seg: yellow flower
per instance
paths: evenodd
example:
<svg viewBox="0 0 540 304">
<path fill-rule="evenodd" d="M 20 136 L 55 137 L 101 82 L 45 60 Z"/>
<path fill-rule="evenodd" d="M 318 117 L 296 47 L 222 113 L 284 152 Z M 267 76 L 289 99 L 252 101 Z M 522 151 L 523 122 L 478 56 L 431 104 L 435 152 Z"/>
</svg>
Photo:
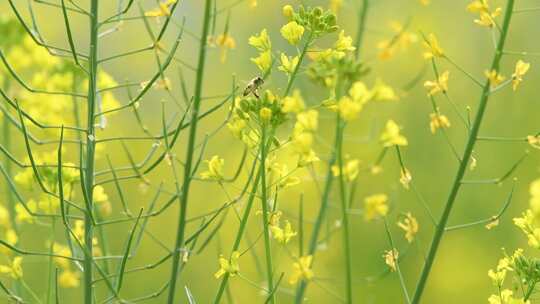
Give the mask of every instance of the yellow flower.
<svg viewBox="0 0 540 304">
<path fill-rule="evenodd" d="M 227 54 L 229 49 L 235 49 L 236 47 L 236 43 L 234 39 L 231 35 L 227 34 L 220 34 L 215 40 L 215 44 L 220 47 L 220 59 L 221 63 L 225 62 L 227 58 Z"/>
<path fill-rule="evenodd" d="M 15 204 L 16 220 L 17 222 L 21 223 L 25 222 L 30 224 L 34 222 L 34 218 L 33 217 L 24 206 L 20 203 L 16 205 Z M 34 200 L 30 199 L 26 204 L 27 208 L 32 212 L 36 212 L 37 208 L 37 204 Z"/>
<path fill-rule="evenodd" d="M 401 23 L 394 21 L 390 23 L 391 30 L 396 34 L 390 39 L 383 40 L 377 43 L 377 47 L 380 51 L 378 57 L 382 60 L 390 59 L 399 49 L 403 51 L 409 48 L 410 45 L 418 41 L 418 36 L 415 34 L 407 31 Z"/>
<path fill-rule="evenodd" d="M 446 93 L 448 89 L 449 71 L 446 71 L 439 75 L 438 79 L 434 81 L 427 81 L 424 83 L 424 87 L 428 90 L 428 96 L 432 96 L 440 92 L 445 93 Z"/>
<path fill-rule="evenodd" d="M 388 199 L 387 195 L 383 194 L 375 194 L 370 196 L 369 196 L 364 199 L 364 217 L 366 221 L 372 220 L 380 216 L 386 216 L 389 209 L 387 203 Z"/>
<path fill-rule="evenodd" d="M 281 62 L 281 66 L 278 67 L 279 70 L 285 72 L 286 74 L 290 74 L 293 73 L 297 66 L 299 61 L 299 57 L 297 56 L 293 57 L 289 57 L 283 53 L 281 53 L 281 58 L 280 56 Z"/>
<path fill-rule="evenodd" d="M 259 5 L 258 4 L 257 0 L 249 0 L 248 3 L 250 8 L 255 8 Z"/>
<path fill-rule="evenodd" d="M 251 58 L 251 61 L 255 63 L 259 69 L 263 72 L 265 72 L 269 70 L 272 64 L 272 58 L 271 51 L 269 50 L 263 52 L 259 54 L 259 56 L 255 58 Z"/>
<path fill-rule="evenodd" d="M 419 227 L 418 223 L 415 217 L 414 218 L 410 212 L 408 212 L 403 220 L 397 223 L 398 227 L 399 227 L 405 231 L 405 237 L 410 244 L 413 240 L 418 231 Z"/>
<path fill-rule="evenodd" d="M 394 101 L 399 99 L 399 98 L 396 94 L 393 88 L 383 82 L 381 78 L 377 78 L 376 82 L 372 90 L 373 98 L 374 100 L 379 101 Z"/>
<path fill-rule="evenodd" d="M 61 272 L 58 278 L 58 282 L 61 287 L 66 288 L 75 288 L 79 287 L 80 283 L 80 275 L 78 272 L 70 270 L 71 269 L 66 269 Z"/>
<path fill-rule="evenodd" d="M 335 14 L 337 14 L 341 8 L 343 4 L 343 0 L 330 0 L 329 3 L 329 9 Z"/>
<path fill-rule="evenodd" d="M 345 36 L 345 32 L 343 29 L 339 34 L 338 39 L 334 45 L 334 48 L 336 52 L 335 54 L 337 58 L 341 58 L 345 56 L 347 52 L 351 52 L 355 50 L 356 48 L 352 45 L 353 41 L 352 37 L 348 36 Z"/>
<path fill-rule="evenodd" d="M 270 122 L 270 121 L 272 117 L 272 111 L 271 109 L 267 107 L 263 107 L 259 112 L 259 115 L 262 122 L 266 123 Z"/>
<path fill-rule="evenodd" d="M 409 185 L 412 180 L 412 176 L 407 168 L 402 168 L 400 171 L 400 182 L 404 188 L 408 190 L 409 189 Z"/>
<path fill-rule="evenodd" d="M 427 38 L 427 41 L 424 42 L 424 47 L 426 48 L 426 52 L 424 54 L 424 58 L 426 59 L 430 59 L 436 57 L 444 57 L 444 52 L 442 48 L 441 48 L 435 35 L 433 34 L 429 34 Z"/>
<path fill-rule="evenodd" d="M 282 12 L 284 16 L 290 19 L 293 15 L 294 14 L 294 10 L 292 6 L 290 5 L 286 5 L 282 8 Z"/>
<path fill-rule="evenodd" d="M 312 260 L 312 255 L 307 255 L 309 256 L 304 256 L 300 257 L 297 261 L 293 263 L 293 272 L 289 279 L 289 284 L 296 284 L 300 280 L 304 280 L 309 281 L 315 276 L 311 268 Z"/>
<path fill-rule="evenodd" d="M 317 156 L 315 152 L 311 149 L 308 152 L 302 153 L 298 156 L 300 156 L 298 162 L 298 167 L 304 167 L 320 160 Z"/>
<path fill-rule="evenodd" d="M 357 159 L 353 159 L 346 162 L 343 167 L 340 171 L 340 167 L 336 165 L 332 166 L 331 170 L 332 170 L 334 176 L 339 176 L 342 171 L 344 178 L 345 176 L 345 180 L 350 182 L 355 180 L 359 173 L 359 163 L 361 162 Z"/>
<path fill-rule="evenodd" d="M 502 10 L 501 8 L 497 8 L 492 13 L 489 8 L 488 0 L 475 0 L 467 6 L 467 10 L 470 12 L 479 14 L 479 19 L 475 19 L 474 22 L 479 25 L 489 27 L 493 27 L 497 24 L 494 19 L 501 14 Z"/>
<path fill-rule="evenodd" d="M 240 270 L 238 262 L 239 256 L 240 258 L 240 254 L 238 251 L 234 251 L 231 255 L 230 259 L 226 259 L 221 255 L 219 259 L 220 268 L 214 275 L 216 279 L 220 278 L 222 276 L 227 273 L 232 277 L 238 274 L 239 270 Z"/>
<path fill-rule="evenodd" d="M 304 154 L 310 152 L 313 142 L 313 135 L 309 132 L 299 132 L 301 133 L 297 133 L 293 134 L 292 142 L 293 146 L 295 149 L 299 154 Z"/>
<path fill-rule="evenodd" d="M 316 131 L 318 127 L 318 115 L 319 113 L 315 110 L 309 110 L 304 112 L 298 113 L 296 117 L 297 121 L 295 125 L 295 130 L 310 131 Z"/>
<path fill-rule="evenodd" d="M 201 173 L 201 178 L 207 180 L 214 180 L 219 181 L 223 179 L 223 173 L 224 159 L 223 159 L 216 155 L 215 155 L 209 160 L 204 160 L 207 164 L 208 168 L 208 170 Z"/>
<path fill-rule="evenodd" d="M 430 0 L 420 0 L 420 3 L 425 6 L 429 5 L 430 4 Z"/>
<path fill-rule="evenodd" d="M 266 29 L 262 29 L 264 30 L 261 30 L 260 34 L 256 36 L 251 36 L 248 41 L 249 44 L 254 47 L 259 51 L 261 52 L 265 52 L 271 50 L 271 41 Z"/>
<path fill-rule="evenodd" d="M 536 136 L 530 135 L 528 137 L 527 135 L 527 140 L 530 145 L 535 148 L 540 149 L 540 135 L 534 135 Z"/>
<path fill-rule="evenodd" d="M 358 81 L 354 83 L 353 83 L 349 91 L 349 94 L 352 100 L 362 105 L 369 101 L 374 95 L 374 92 L 370 92 L 367 87 L 363 82 L 359 81 Z"/>
<path fill-rule="evenodd" d="M 283 37 L 284 38 L 292 45 L 296 45 L 301 39 L 303 35 L 305 30 L 303 26 L 300 25 L 294 21 L 292 21 L 282 27 L 280 31 Z"/>
<path fill-rule="evenodd" d="M 385 259 L 385 263 L 389 266 L 391 271 L 396 271 L 397 267 L 398 258 L 399 256 L 399 252 L 396 250 L 398 249 L 393 248 L 393 249 L 385 251 L 383 258 Z"/>
<path fill-rule="evenodd" d="M 285 224 L 284 228 L 282 228 L 277 225 L 270 225 L 269 227 L 273 237 L 275 240 L 282 244 L 287 244 L 290 240 L 292 237 L 296 236 L 297 233 L 292 230 L 292 226 L 290 222 L 285 220 Z"/>
<path fill-rule="evenodd" d="M 523 76 L 527 73 L 530 68 L 530 63 L 525 63 L 524 61 L 520 60 L 516 63 L 514 74 L 513 72 L 512 77 L 512 87 L 515 92 L 518 86 L 523 80 Z"/>
<path fill-rule="evenodd" d="M 167 0 L 159 3 L 159 7 L 156 8 L 145 12 L 145 16 L 149 17 L 153 17 L 170 16 L 171 12 L 170 11 L 171 6 L 177 2 L 177 0 Z"/>
<path fill-rule="evenodd" d="M 385 129 L 381 135 L 380 140 L 382 143 L 384 147 L 390 147 L 395 145 L 400 146 L 407 146 L 408 144 L 407 138 L 400 134 L 400 128 L 393 120 L 389 120 L 386 125 Z"/>
<path fill-rule="evenodd" d="M 444 115 L 437 113 L 431 113 L 430 116 L 430 127 L 431 133 L 435 134 L 436 131 L 441 128 L 449 128 L 451 125 L 449 119 Z"/>
<path fill-rule="evenodd" d="M 304 101 L 301 95 L 299 90 L 295 89 L 292 96 L 288 96 L 282 99 L 282 104 L 281 111 L 284 113 L 298 113 L 304 110 L 305 106 Z"/>
<path fill-rule="evenodd" d="M 487 79 L 489 80 L 491 88 L 493 88 L 500 84 L 503 80 L 504 82 L 505 77 L 501 75 L 495 70 L 487 71 L 487 69 L 484 73 Z"/>
<path fill-rule="evenodd" d="M 362 104 L 358 102 L 353 101 L 350 97 L 346 96 L 344 96 L 340 98 L 340 99 L 337 106 L 338 106 L 338 110 L 341 118 L 345 121 L 350 121 L 356 118 L 358 114 L 362 109 Z"/>
<path fill-rule="evenodd" d="M 0 273 L 9 275 L 14 279 L 18 279 L 23 277 L 23 270 L 21 265 L 22 263 L 22 257 L 18 256 L 12 260 L 10 265 L 0 265 Z"/>
<path fill-rule="evenodd" d="M 69 247 L 56 242 L 52 244 L 52 249 L 54 254 L 59 256 L 70 257 L 72 256 L 71 251 Z M 53 258 L 55 263 L 61 268 L 64 269 L 69 269 L 70 267 L 70 261 L 64 258 L 56 257 L 54 258 Z"/>
</svg>

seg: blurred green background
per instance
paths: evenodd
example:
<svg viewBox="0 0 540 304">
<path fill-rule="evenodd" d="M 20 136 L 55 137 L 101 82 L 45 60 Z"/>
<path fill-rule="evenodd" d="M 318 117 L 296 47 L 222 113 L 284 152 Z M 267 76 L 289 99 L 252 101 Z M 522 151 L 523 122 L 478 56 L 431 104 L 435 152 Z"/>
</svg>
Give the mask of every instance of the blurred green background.
<svg viewBox="0 0 540 304">
<path fill-rule="evenodd" d="M 410 22 L 409 31 L 436 34 L 447 55 L 480 80 L 494 55 L 490 32 L 472 23 L 475 16 L 464 10 L 469 1 L 433 0 L 429 7 L 412 0 L 376 0 L 371 4 L 361 56 L 373 70 L 364 81 L 371 85 L 376 78 L 382 78 L 402 95 L 398 102 L 370 104 L 347 129 L 346 152 L 367 166 L 373 162 L 382 149 L 376 140 L 387 119 L 397 120 L 409 140 L 409 146 L 402 150 L 405 162 L 412 174 L 415 185 L 438 218 L 447 197 L 458 163 L 441 134 L 431 135 L 429 128 L 429 114 L 432 110 L 422 82 L 434 77 L 422 56 L 421 42 L 385 61 L 377 60 L 377 43 L 392 36 L 390 21 Z M 512 223 L 512 219 L 526 208 L 528 201 L 528 184 L 540 175 L 540 153 L 525 142 L 479 142 L 474 151 L 479 166 L 467 174 L 468 179 L 500 177 L 529 149 L 531 154 L 513 175 L 518 178 L 513 202 L 497 227 L 489 231 L 482 226 L 446 233 L 428 283 L 423 303 L 484 303 L 494 290 L 486 272 L 495 266 L 504 246 L 510 251 L 527 245 L 524 237 Z M 255 50 L 247 44 L 248 37 L 267 27 L 275 49 L 294 51 L 280 36 L 279 30 L 285 22 L 280 10 L 284 4 L 328 5 L 327 1 L 289 1 L 259 0 L 257 8 L 249 8 L 247 2 L 231 7 L 229 32 L 236 41 L 236 48 L 228 53 L 227 63 L 219 62 L 219 48 L 210 48 L 204 85 L 204 96 L 228 94 L 234 74 L 242 86 L 259 72 L 248 58 L 256 56 Z M 404 303 L 397 276 L 394 272 L 373 280 L 387 269 L 381 254 L 389 248 L 382 222 L 366 223 L 361 216 L 351 216 L 352 229 L 354 293 L 358 303 Z M 480 134 L 486 136 L 522 137 L 540 132 L 540 103 L 535 92 L 540 80 L 537 57 L 504 56 L 502 74 L 509 77 L 517 60 L 521 58 L 531 63 L 531 70 L 519 90 L 514 93 L 508 88 L 496 93 L 490 102 Z M 399 212 L 411 211 L 419 220 L 420 230 L 417 243 L 408 250 L 401 264 L 409 291 L 413 292 L 433 231 L 431 224 L 413 191 L 403 189 L 399 183 L 399 166 L 394 152 L 390 150 L 383 163 L 383 173 L 375 176 L 362 171 L 354 206 L 360 208 L 365 196 L 379 192 L 387 193 L 391 199 L 391 221 L 395 220 Z M 211 303 L 219 282 L 213 275 L 218 268 L 217 256 L 228 253 L 237 228 L 237 220 L 230 214 L 228 222 L 205 251 L 191 257 L 180 278 L 179 286 L 187 285 L 199 303 Z M 498 212 L 513 185 L 511 179 L 500 185 L 463 185 L 450 220 L 451 225 L 487 218 Z M 328 290 L 341 295 L 344 291 L 341 237 L 338 232 L 330 237 L 324 249 L 318 252 L 314 270 L 321 286 L 312 283 L 308 291 L 309 303 L 340 303 Z M 515 14 L 506 46 L 508 50 L 534 52 L 540 50 L 539 12 Z M 148 46 L 150 42 L 140 21 L 127 21 L 120 31 L 105 38 L 101 41 L 100 56 L 106 56 L 127 50 Z M 102 68 L 118 80 L 145 81 L 156 71 L 153 54 L 149 52 L 105 64 Z M 122 295 L 129 299 L 157 291 L 169 278 L 170 267 L 168 262 L 152 270 L 127 275 Z M 170 167 L 164 165 L 147 177 L 153 184 L 147 191 L 141 191 L 140 181 L 134 180 L 122 183 L 132 211 L 147 205 L 160 182 L 164 180 L 166 189 L 174 189 Z M 291 218 L 295 218 L 300 194 L 304 194 L 307 219 L 314 218 L 320 203 L 314 184 L 306 173 L 304 183 L 286 190 L 281 196 L 281 206 Z M 217 154 L 225 159 L 227 174 L 232 175 L 242 153 L 242 146 L 225 127 L 212 137 L 205 153 L 205 159 Z M 189 217 L 197 216 L 222 205 L 228 198 L 217 184 L 194 182 L 189 206 Z M 440 68 L 450 70 L 450 95 L 463 112 L 468 105 L 475 114 L 480 92 L 479 88 L 452 66 L 442 62 Z M 68 47 L 61 12 L 57 9 L 34 3 L 37 19 L 42 33 L 50 43 Z M 155 135 L 160 132 L 160 102 L 164 101 L 168 110 L 176 107 L 165 93 L 156 91 L 142 100 L 140 110 L 145 122 Z M 47 286 L 47 259 L 28 256 L 24 263 L 25 279 L 38 295 L 45 294 Z M 150 220 L 147 228 L 169 247 L 174 244 L 177 210 L 175 205 L 159 217 Z M 97 137 L 140 135 L 131 112 L 122 112 L 109 120 L 107 128 Z M 203 1 L 182 1 L 174 18 L 179 25 L 184 17 L 188 31 L 199 35 Z M 264 298 L 259 290 L 241 278 L 235 278 L 229 283 L 234 303 L 262 303 Z M 44 251 L 44 240 L 50 236 L 50 228 L 27 224 L 22 228 L 20 247 Z M 167 253 L 146 235 L 137 254 L 128 264 L 128 268 L 153 263 Z M 337 21 L 347 34 L 355 37 L 361 0 L 345 1 Z M 465 130 L 447 102 L 439 98 L 441 109 L 453 123 L 447 134 L 458 150 L 462 151 L 466 136 Z M 316 151 L 325 159 L 333 134 L 333 114 L 322 111 Z M 106 226 L 111 252 L 120 254 L 131 225 Z M 317 104 L 327 96 L 303 75 L 297 82 L 308 104 Z M 198 42 L 185 34 L 176 56 L 193 65 L 196 61 Z M 240 261 L 242 275 L 258 283 L 264 282 L 264 274 L 258 272 L 253 255 L 247 254 Z M 76 42 L 82 52 L 87 50 L 88 26 L 83 18 L 73 15 Z M 226 108 L 201 122 L 199 140 L 219 126 L 226 117 Z M 120 143 L 106 145 L 105 151 L 119 167 L 129 165 Z M 129 142 L 130 150 L 138 161 L 143 159 L 153 142 Z M 121 206 L 113 184 L 105 187 L 113 206 L 112 218 L 121 216 Z M 25 155 L 22 134 L 13 130 L 13 153 L 23 159 Z M 63 303 L 80 303 L 81 288 L 62 290 Z M 284 281 L 278 297 L 281 303 L 292 303 L 294 288 Z M 276 248 L 275 262 L 280 270 L 289 271 L 292 261 Z M 276 71 L 264 87 L 279 91 L 286 79 Z M 167 73 L 172 82 L 174 96 L 181 98 L 179 79 L 175 67 Z M 392 224 L 391 228 L 402 254 L 408 245 L 397 226 Z M 116 1 L 101 1 L 101 15 L 108 15 L 115 10 Z M 248 232 L 250 238 L 255 239 L 259 232 L 258 217 L 253 215 Z M 422 80 L 410 91 L 399 90 L 425 70 Z M 217 18 L 216 35 L 223 31 L 227 16 L 226 11 Z M 170 46 L 179 29 L 176 25 L 169 29 L 165 45 Z M 516 8 L 537 7 L 538 0 L 520 0 Z M 184 66 L 183 71 L 192 93 L 194 73 Z M 255 251 L 258 263 L 264 262 L 264 247 L 258 242 Z M 6 0 L 0 6 L 2 14 L 14 16 Z M 330 210 L 329 225 L 339 218 L 338 207 Z M 183 159 L 185 135 L 174 152 Z M 220 100 L 212 99 L 203 101 L 203 108 L 208 109 Z M 182 287 L 178 289 L 178 303 L 187 303 Z M 219 9 L 238 1 L 217 0 Z M 155 1 L 141 1 L 146 10 L 155 6 Z M 26 1 L 16 0 L 17 5 L 26 13 Z M 333 191 L 331 205 L 338 206 L 338 195 Z M 121 90 L 116 96 L 122 103 L 128 99 Z M 322 161 L 317 167 L 321 180 L 325 167 Z M 164 303 L 166 294 L 148 302 Z M 106 159 L 98 159 L 98 168 L 106 168 Z M 188 227 L 192 233 L 200 222 L 194 222 Z M 0 203 L 7 189 L 2 185 L 0 195 Z M 504 6 L 507 1 L 493 1 L 494 5 Z M 241 184 L 228 188 L 233 194 Z M 157 204 L 162 205 L 167 201 L 163 197 Z M 79 1 L 84 8 L 87 1 Z"/>
</svg>

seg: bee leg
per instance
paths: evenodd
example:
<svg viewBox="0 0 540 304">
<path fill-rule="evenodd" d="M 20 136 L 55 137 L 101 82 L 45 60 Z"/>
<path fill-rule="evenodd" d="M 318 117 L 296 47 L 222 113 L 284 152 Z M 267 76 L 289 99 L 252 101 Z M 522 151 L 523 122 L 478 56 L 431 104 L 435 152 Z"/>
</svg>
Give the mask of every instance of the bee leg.
<svg viewBox="0 0 540 304">
<path fill-rule="evenodd" d="M 258 99 L 260 99 L 260 96 L 258 90 L 257 89 L 253 91 L 253 95 Z"/>
</svg>

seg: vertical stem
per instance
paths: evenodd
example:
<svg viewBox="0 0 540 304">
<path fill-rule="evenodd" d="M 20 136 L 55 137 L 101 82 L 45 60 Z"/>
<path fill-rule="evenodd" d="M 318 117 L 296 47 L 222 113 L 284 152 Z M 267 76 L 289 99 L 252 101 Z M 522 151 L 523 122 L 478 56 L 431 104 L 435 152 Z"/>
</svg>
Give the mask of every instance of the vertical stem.
<svg viewBox="0 0 540 304">
<path fill-rule="evenodd" d="M 262 205 L 263 217 L 262 217 L 265 248 L 266 259 L 267 273 L 267 278 L 268 292 L 270 292 L 274 289 L 273 286 L 273 272 L 271 250 L 269 236 L 269 231 L 268 227 L 269 223 L 268 216 L 267 195 L 266 174 L 266 162 L 267 152 L 266 148 L 267 144 L 266 127 L 265 124 L 261 129 L 261 142 L 260 146 L 261 152 L 260 164 L 261 184 L 261 201 Z M 272 295 L 270 298 L 270 303 L 274 303 L 275 297 Z"/>
<path fill-rule="evenodd" d="M 195 146 L 198 118 L 198 113 L 200 108 L 202 89 L 204 77 L 204 70 L 206 55 L 206 46 L 209 27 L 211 4 L 211 0 L 206 0 L 205 3 L 203 24 L 199 50 L 198 64 L 197 71 L 194 95 L 194 100 L 190 124 L 189 136 L 187 148 L 184 172 L 184 176 L 181 196 L 179 193 L 179 216 L 176 243 L 173 251 L 171 277 L 169 287 L 168 299 L 167 304 L 174 304 L 176 284 L 180 262 L 180 249 L 183 245 L 185 232 L 188 197 L 192 176 L 192 165 Z"/>
<path fill-rule="evenodd" d="M 85 176 L 83 185 L 85 194 L 87 201 L 87 209 L 85 215 L 85 229 L 84 244 L 86 248 L 83 266 L 84 266 L 84 304 L 93 304 L 93 287 L 92 289 L 93 273 L 92 265 L 93 263 L 93 218 L 92 220 L 93 202 L 94 172 L 95 158 L 95 132 L 94 121 L 95 107 L 97 99 L 97 79 L 98 57 L 98 28 L 99 0 L 91 0 L 90 30 L 89 77 L 87 108 L 87 135 Z"/>
<path fill-rule="evenodd" d="M 318 239 L 326 213 L 328 205 L 330 192 L 332 187 L 333 179 L 332 167 L 336 162 L 337 155 L 337 151 L 335 147 L 342 141 L 342 133 L 339 127 L 339 113 L 336 113 L 336 122 L 337 120 L 334 148 L 331 154 L 328 165 L 323 193 L 321 200 L 321 205 L 313 229 L 309 245 L 308 251 L 308 255 L 313 255 L 315 252 L 317 247 Z M 295 303 L 300 304 L 303 300 L 304 294 L 307 287 L 307 281 L 302 281 L 296 291 Z"/>
<path fill-rule="evenodd" d="M 298 62 L 293 72 L 290 77 L 285 91 L 284 96 L 286 96 L 289 94 L 295 79 L 297 75 L 304 58 L 309 48 L 309 47 L 313 40 L 313 35 L 314 34 L 310 33 L 301 52 Z"/>
<path fill-rule="evenodd" d="M 360 49 L 363 41 L 368 12 L 369 8 L 369 0 L 363 0 L 362 7 L 359 13 L 359 19 L 355 44 L 356 50 L 356 58 L 358 58 L 360 54 Z"/>
<path fill-rule="evenodd" d="M 461 185 L 461 181 L 466 171 L 470 157 L 475 145 L 479 131 L 485 112 L 490 93 L 490 83 L 488 79 L 484 84 L 477 114 L 473 123 L 463 155 L 447 201 L 442 215 L 438 224 L 419 280 L 416 289 L 412 302 L 414 304 L 419 304 L 422 295 L 442 237 L 450 214 Z M 500 37 L 490 70 L 494 70 L 498 72 L 511 19 L 514 4 L 514 0 L 508 0 L 503 24 Z"/>
<path fill-rule="evenodd" d="M 343 174 L 343 150 L 342 152 L 343 144 L 343 135 L 341 135 L 338 143 L 337 144 L 337 160 L 340 171 L 339 182 L 340 194 L 341 202 L 341 206 L 343 226 L 343 236 L 345 255 L 346 296 L 347 302 L 349 304 L 353 303 L 352 296 L 352 275 L 351 270 L 352 270 L 350 242 L 348 217 L 347 210 L 347 198 L 344 179 Z M 340 129 L 340 133 L 343 134 L 345 125 L 338 117 L 338 128 Z"/>
</svg>

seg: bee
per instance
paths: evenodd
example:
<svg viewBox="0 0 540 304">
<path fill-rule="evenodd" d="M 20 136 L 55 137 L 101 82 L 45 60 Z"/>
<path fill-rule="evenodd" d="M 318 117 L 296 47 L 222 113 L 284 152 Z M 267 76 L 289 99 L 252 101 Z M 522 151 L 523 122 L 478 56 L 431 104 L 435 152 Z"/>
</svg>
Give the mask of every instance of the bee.
<svg viewBox="0 0 540 304">
<path fill-rule="evenodd" d="M 264 80 L 261 77 L 257 76 L 250 81 L 244 90 L 243 95 L 245 97 L 252 93 L 258 100 L 260 96 L 259 95 L 258 89 L 264 84 Z"/>
</svg>

